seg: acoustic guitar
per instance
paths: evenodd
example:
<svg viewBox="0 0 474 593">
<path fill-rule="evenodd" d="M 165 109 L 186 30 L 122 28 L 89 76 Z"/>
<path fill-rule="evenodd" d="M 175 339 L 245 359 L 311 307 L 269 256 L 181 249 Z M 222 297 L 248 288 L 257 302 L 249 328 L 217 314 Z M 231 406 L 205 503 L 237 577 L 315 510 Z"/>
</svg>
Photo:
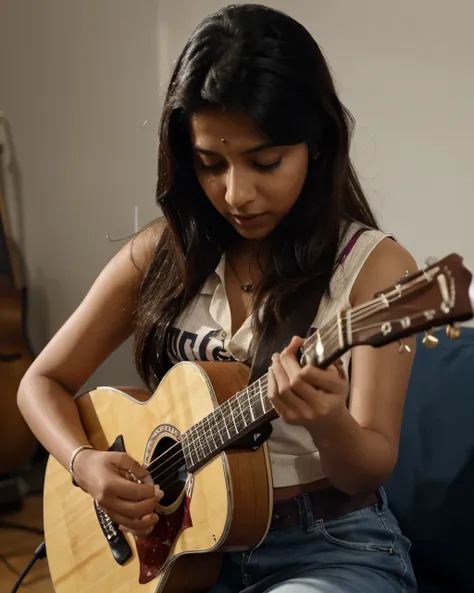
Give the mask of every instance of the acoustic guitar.
<svg viewBox="0 0 474 593">
<path fill-rule="evenodd" d="M 3 148 L 0 144 L 0 474 L 5 474 L 21 467 L 30 459 L 38 446 L 38 442 L 27 425 L 17 406 L 17 393 L 20 381 L 32 362 L 33 358 L 26 335 L 25 326 L 25 290 L 21 281 L 21 266 L 10 228 L 6 204 L 3 194 Z"/>
<path fill-rule="evenodd" d="M 57 593 L 195 593 L 209 589 L 217 578 L 223 551 L 248 549 L 259 545 L 267 534 L 272 516 L 272 479 L 267 442 L 252 448 L 248 434 L 257 442 L 262 425 L 278 417 L 267 396 L 267 375 L 247 387 L 249 372 L 242 364 L 230 362 L 184 362 L 176 365 L 167 373 L 153 395 L 144 391 L 103 387 L 76 396 L 81 419 L 91 444 L 99 450 L 123 451 L 144 464 L 165 493 L 157 509 L 160 519 L 149 536 L 138 538 L 123 533 L 90 496 L 72 485 L 68 472 L 52 457 L 48 459 L 44 493 L 44 528 L 51 576 Z M 456 337 L 458 328 L 452 325 L 473 317 L 472 274 L 463 266 L 461 256 L 452 254 L 380 293 L 367 304 L 343 311 L 305 341 L 301 354 L 301 365 L 312 364 L 325 368 L 351 348 L 362 345 L 377 347 L 399 340 L 401 353 L 406 347 L 401 340 L 405 337 L 427 330 L 428 344 L 437 339 L 431 333 L 434 328 L 449 324 L 449 335 Z"/>
</svg>

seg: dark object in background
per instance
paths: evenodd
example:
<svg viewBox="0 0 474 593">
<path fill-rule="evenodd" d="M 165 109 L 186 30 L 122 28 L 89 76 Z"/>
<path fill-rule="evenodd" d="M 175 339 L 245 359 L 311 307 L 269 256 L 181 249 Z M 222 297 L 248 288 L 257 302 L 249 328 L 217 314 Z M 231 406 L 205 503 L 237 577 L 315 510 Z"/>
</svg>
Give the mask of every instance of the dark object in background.
<svg viewBox="0 0 474 593">
<path fill-rule="evenodd" d="M 419 593 L 474 593 L 474 333 L 474 329 L 462 327 L 459 340 L 449 340 L 442 331 L 437 334 L 440 339 L 438 346 L 430 351 L 423 347 L 420 336 L 406 402 L 401 436 L 399 460 L 394 472 L 386 486 L 389 505 L 397 518 L 403 531 L 412 541 L 411 555 L 419 585 Z"/>
</svg>

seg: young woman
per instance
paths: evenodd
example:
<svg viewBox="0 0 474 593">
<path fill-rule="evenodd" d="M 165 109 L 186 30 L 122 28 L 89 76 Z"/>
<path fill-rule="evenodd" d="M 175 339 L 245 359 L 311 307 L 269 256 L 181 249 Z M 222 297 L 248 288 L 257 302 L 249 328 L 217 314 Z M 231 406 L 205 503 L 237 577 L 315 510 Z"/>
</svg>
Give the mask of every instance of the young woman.
<svg viewBox="0 0 474 593">
<path fill-rule="evenodd" d="M 129 336 L 134 334 L 136 366 L 145 383 L 153 390 L 169 368 L 179 360 L 238 360 L 251 364 L 258 345 L 294 311 L 311 287 L 318 286 L 322 297 L 315 305 L 312 328 L 321 327 L 339 308 L 360 305 L 417 267 L 405 249 L 378 228 L 349 159 L 350 117 L 339 100 L 320 48 L 303 26 L 280 12 L 256 5 L 229 6 L 205 19 L 190 38 L 176 64 L 163 111 L 160 134 L 157 199 L 165 216 L 134 237 L 103 270 L 83 302 L 37 358 L 21 383 L 18 399 L 23 415 L 46 448 L 67 469 L 75 450 L 88 443 L 72 397 L 99 365 Z M 382 486 L 396 463 L 402 412 L 415 349 L 400 355 L 396 344 L 377 349 L 359 346 L 328 370 L 300 366 L 296 355 L 302 340 L 296 336 L 286 348 L 269 359 L 270 398 L 279 415 L 269 441 L 275 493 L 275 512 L 270 532 L 260 547 L 248 553 L 227 554 L 220 578 L 212 593 L 271 592 L 384 593 L 416 590 L 407 541 L 389 510 Z M 153 509 L 162 494 L 158 485 L 133 483 L 124 476 L 128 469 L 144 480 L 148 473 L 128 455 L 83 449 L 74 458 L 73 473 L 76 483 L 96 500 L 122 528 L 136 534 L 147 534 L 158 519 Z M 351 357 L 350 382 L 346 377 Z"/>
</svg>

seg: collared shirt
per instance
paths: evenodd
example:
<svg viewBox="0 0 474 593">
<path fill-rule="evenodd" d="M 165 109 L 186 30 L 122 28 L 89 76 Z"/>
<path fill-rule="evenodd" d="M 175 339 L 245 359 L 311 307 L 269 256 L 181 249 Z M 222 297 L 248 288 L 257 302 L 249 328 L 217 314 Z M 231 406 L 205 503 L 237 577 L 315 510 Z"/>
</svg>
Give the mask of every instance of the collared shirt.
<svg viewBox="0 0 474 593">
<path fill-rule="evenodd" d="M 247 361 L 252 335 L 252 319 L 250 315 L 232 336 L 231 325 L 231 313 L 225 287 L 225 254 L 221 259 L 215 271 L 205 283 L 200 292 L 186 310 L 176 320 L 168 338 L 168 354 L 173 364 L 183 361 Z M 273 422 L 273 431 L 268 442 L 269 446 L 274 487 L 280 487 L 312 482 L 324 477 L 318 452 L 309 433 L 305 428 L 286 424 L 283 420 L 278 419 Z M 320 328 L 334 316 L 340 307 L 350 307 L 349 297 L 353 285 L 364 262 L 381 240 L 389 236 L 377 230 L 368 230 L 358 236 L 355 243 L 350 245 L 350 251 L 336 270 L 331 281 L 331 298 L 323 297 L 311 327 Z M 341 252 L 347 248 L 351 239 L 360 229 L 360 225 L 353 224 L 346 235 L 346 239 L 341 246 Z M 342 359 L 347 372 L 350 356 L 350 350 Z"/>
</svg>

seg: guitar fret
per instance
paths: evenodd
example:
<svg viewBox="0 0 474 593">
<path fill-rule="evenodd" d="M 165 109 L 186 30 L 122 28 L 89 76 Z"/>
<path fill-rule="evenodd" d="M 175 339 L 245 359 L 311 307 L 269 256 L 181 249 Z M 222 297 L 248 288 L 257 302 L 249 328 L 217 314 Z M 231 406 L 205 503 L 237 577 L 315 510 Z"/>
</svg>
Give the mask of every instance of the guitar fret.
<svg viewBox="0 0 474 593">
<path fill-rule="evenodd" d="M 202 457 L 201 458 L 198 454 L 198 460 L 201 461 L 205 459 L 205 453 L 202 441 L 201 440 L 201 436 L 199 428 L 199 424 L 198 422 L 195 426 L 195 430 L 197 439 L 196 439 L 202 453 Z"/>
<path fill-rule="evenodd" d="M 208 430 L 212 440 L 214 447 L 215 450 L 217 450 L 217 446 L 216 442 L 214 438 L 214 433 L 215 431 L 211 425 L 211 416 L 213 417 L 212 415 L 208 415 L 207 418 Z"/>
<path fill-rule="evenodd" d="M 238 434 L 239 430 L 235 419 L 234 416 L 232 407 L 231 403 L 227 402 L 226 402 L 228 405 L 229 413 L 232 421 L 235 428 L 235 434 Z"/>
<path fill-rule="evenodd" d="M 213 432 L 219 437 L 220 441 L 220 445 L 224 444 L 224 439 L 220 429 L 219 422 L 215 414 L 216 410 L 212 413 L 213 427 Z"/>
<path fill-rule="evenodd" d="M 218 409 L 220 410 L 221 414 L 222 421 L 225 428 L 227 432 L 228 437 L 229 441 L 231 438 L 231 434 L 230 434 L 226 419 L 223 412 L 223 406 L 220 406 Z"/>
<path fill-rule="evenodd" d="M 242 429 L 243 428 L 244 430 L 247 426 L 247 422 L 244 413 L 242 409 L 241 401 L 240 400 L 242 393 L 238 393 L 236 396 L 236 398 L 240 413 L 242 417 L 243 425 Z"/>
<path fill-rule="evenodd" d="M 258 384 L 258 389 L 263 413 L 267 412 L 264 399 L 264 392 L 263 394 L 261 379 L 259 379 Z"/>
<path fill-rule="evenodd" d="M 193 440 L 195 456 L 197 458 L 197 462 L 201 460 L 201 454 L 202 450 L 200 441 L 199 434 L 198 424 L 197 424 L 193 426 Z"/>
<path fill-rule="evenodd" d="M 193 427 L 192 426 L 186 434 L 185 432 L 185 436 L 182 440 L 182 445 L 183 451 L 185 458 L 187 467 L 192 467 L 196 463 L 197 459 L 195 460 L 192 455 L 190 437 L 192 437 L 192 432 Z"/>
<path fill-rule="evenodd" d="M 250 415 L 253 423 L 255 420 L 255 416 L 253 412 L 253 408 L 250 395 L 251 393 L 250 387 L 248 387 L 245 391 L 247 395 L 248 406 L 250 411 Z"/>
<path fill-rule="evenodd" d="M 205 459 L 212 454 L 212 449 L 208 437 L 209 433 L 208 428 L 207 430 L 205 426 L 206 420 L 206 416 L 199 422 L 200 428 L 200 437 L 202 438 L 201 443 L 203 445 L 204 457 L 203 459 Z"/>
<path fill-rule="evenodd" d="M 254 415 L 259 419 L 265 413 L 265 409 L 263 400 L 261 392 L 259 388 L 259 382 L 254 384 L 252 388 L 253 392 L 253 400 L 252 407 L 254 411 Z"/>
</svg>

